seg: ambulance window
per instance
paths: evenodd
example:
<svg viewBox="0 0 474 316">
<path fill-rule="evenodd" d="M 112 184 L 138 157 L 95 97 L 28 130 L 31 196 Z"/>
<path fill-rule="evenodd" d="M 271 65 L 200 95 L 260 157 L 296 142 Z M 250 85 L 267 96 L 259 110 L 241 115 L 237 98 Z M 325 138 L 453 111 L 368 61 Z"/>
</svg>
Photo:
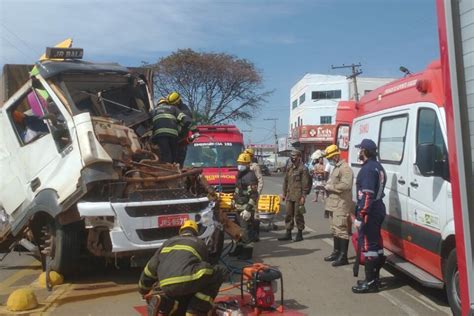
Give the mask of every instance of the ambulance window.
<svg viewBox="0 0 474 316">
<path fill-rule="evenodd" d="M 340 150 L 348 150 L 349 146 L 350 128 L 350 126 L 348 125 L 339 125 L 337 131 L 337 144 Z"/>
<path fill-rule="evenodd" d="M 381 162 L 395 164 L 400 164 L 403 160 L 406 137 L 408 119 L 408 115 L 404 115 L 402 116 L 398 116 L 383 118 L 381 122 L 379 141 L 378 147 L 379 149 L 379 158 Z"/>
<path fill-rule="evenodd" d="M 441 128 L 435 111 L 431 109 L 425 108 L 419 109 L 418 117 L 417 140 L 416 145 L 425 144 L 433 144 L 435 148 L 434 156 L 434 160 L 435 168 L 444 168 L 445 164 L 447 160 L 447 152 Z"/>
</svg>

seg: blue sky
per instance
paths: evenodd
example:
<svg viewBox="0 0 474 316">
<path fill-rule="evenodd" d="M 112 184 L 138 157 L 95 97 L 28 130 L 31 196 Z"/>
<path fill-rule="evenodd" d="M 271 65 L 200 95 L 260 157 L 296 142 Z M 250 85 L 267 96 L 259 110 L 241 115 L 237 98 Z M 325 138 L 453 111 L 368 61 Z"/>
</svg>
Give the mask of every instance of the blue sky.
<svg viewBox="0 0 474 316">
<path fill-rule="evenodd" d="M 331 70 L 331 65 L 348 64 L 355 62 L 362 62 L 363 76 L 386 77 L 401 77 L 398 67 L 402 65 L 413 71 L 420 71 L 432 60 L 438 58 L 439 53 L 434 0 L 291 0 L 215 0 L 137 0 L 133 1 L 111 0 L 94 1 L 90 0 L 1 0 L 0 5 L 0 65 L 7 63 L 32 63 L 46 48 L 68 37 L 73 37 L 76 46 L 85 48 L 85 59 L 96 61 L 116 61 L 127 66 L 139 65 L 141 61 L 153 62 L 179 48 L 190 48 L 200 51 L 226 52 L 252 61 L 263 73 L 266 90 L 275 90 L 268 103 L 249 125 L 238 122 L 240 128 L 253 131 L 246 134 L 246 141 L 269 143 L 273 140 L 271 131 L 273 123 L 261 118 L 278 118 L 277 133 L 282 136 L 288 132 L 289 102 L 290 88 L 306 73 L 315 73 L 347 75 L 345 70 Z"/>
</svg>

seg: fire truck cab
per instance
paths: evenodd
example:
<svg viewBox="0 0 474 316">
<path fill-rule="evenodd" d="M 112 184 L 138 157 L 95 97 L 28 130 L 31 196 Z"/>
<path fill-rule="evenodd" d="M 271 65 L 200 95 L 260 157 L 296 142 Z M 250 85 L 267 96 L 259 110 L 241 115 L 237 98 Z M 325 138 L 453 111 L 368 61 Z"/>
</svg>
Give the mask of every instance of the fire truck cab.
<svg viewBox="0 0 474 316">
<path fill-rule="evenodd" d="M 201 136 L 188 146 L 186 158 L 184 166 L 190 168 L 194 167 L 203 169 L 203 173 L 208 183 L 216 188 L 218 192 L 233 193 L 235 189 L 237 171 L 237 160 L 238 156 L 244 149 L 243 135 L 235 125 L 220 125 L 218 126 L 208 125 L 197 126 Z"/>
</svg>

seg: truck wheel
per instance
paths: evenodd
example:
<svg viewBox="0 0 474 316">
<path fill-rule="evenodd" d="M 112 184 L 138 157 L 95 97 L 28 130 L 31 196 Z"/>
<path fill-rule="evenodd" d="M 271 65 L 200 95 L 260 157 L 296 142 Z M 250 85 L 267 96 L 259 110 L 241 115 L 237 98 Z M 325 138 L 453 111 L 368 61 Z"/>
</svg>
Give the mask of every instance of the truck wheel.
<svg viewBox="0 0 474 316">
<path fill-rule="evenodd" d="M 49 263 L 50 269 L 59 273 L 66 277 L 71 275 L 77 272 L 81 246 L 81 230 L 82 222 L 77 222 L 66 225 L 60 225 L 55 219 L 50 218 L 43 221 L 39 233 L 39 239 L 37 238 L 41 254 L 41 260 L 44 271 Z"/>
<path fill-rule="evenodd" d="M 446 291 L 449 304 L 454 315 L 461 315 L 461 307 L 459 285 L 459 273 L 457 263 L 456 248 L 450 252 L 446 264 L 445 275 Z"/>
</svg>

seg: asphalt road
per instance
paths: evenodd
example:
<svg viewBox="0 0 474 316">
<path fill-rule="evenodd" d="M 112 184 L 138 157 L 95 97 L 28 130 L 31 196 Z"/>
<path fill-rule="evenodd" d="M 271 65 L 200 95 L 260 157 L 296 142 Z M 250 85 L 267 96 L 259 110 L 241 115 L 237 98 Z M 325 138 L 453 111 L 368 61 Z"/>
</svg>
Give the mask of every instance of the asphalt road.
<svg viewBox="0 0 474 316">
<path fill-rule="evenodd" d="M 327 221 L 323 216 L 323 204 L 311 202 L 312 195 L 306 203 L 307 212 L 305 216 L 307 227 L 304 233 L 304 241 L 298 243 L 290 242 L 280 242 L 275 239 L 284 232 L 283 218 L 284 208 L 275 221 L 280 230 L 267 232 L 262 229 L 261 240 L 255 247 L 254 261 L 264 262 L 278 268 L 283 273 L 285 304 L 287 308 L 309 315 L 451 315 L 445 296 L 442 291 L 425 288 L 409 278 L 389 268 L 382 271 L 383 290 L 375 294 L 356 295 L 351 292 L 351 286 L 357 281 L 352 275 L 352 265 L 334 268 L 322 259 L 332 251 L 332 239 Z M 40 304 L 38 308 L 25 314 L 32 315 L 139 315 L 134 307 L 145 305 L 136 291 L 136 283 L 140 273 L 138 269 L 116 270 L 112 264 L 108 267 L 98 266 L 92 263 L 85 263 L 84 271 L 80 277 L 57 287 L 51 292 L 41 288 L 36 280 L 41 271 L 39 262 L 26 253 L 11 253 L 0 264 L 0 315 L 9 315 L 5 308 L 6 301 L 9 293 L 18 288 L 29 287 L 35 291 Z M 280 194 L 282 178 L 277 176 L 265 177 L 264 193 Z M 222 261 L 236 272 L 245 263 L 233 261 L 226 257 Z M 221 293 L 227 295 L 237 294 L 237 290 Z M 353 262 L 354 252 L 350 249 L 350 261 Z M 234 280 L 238 279 L 238 274 L 234 273 Z M 231 283 L 226 283 L 222 287 L 228 287 Z"/>
</svg>

